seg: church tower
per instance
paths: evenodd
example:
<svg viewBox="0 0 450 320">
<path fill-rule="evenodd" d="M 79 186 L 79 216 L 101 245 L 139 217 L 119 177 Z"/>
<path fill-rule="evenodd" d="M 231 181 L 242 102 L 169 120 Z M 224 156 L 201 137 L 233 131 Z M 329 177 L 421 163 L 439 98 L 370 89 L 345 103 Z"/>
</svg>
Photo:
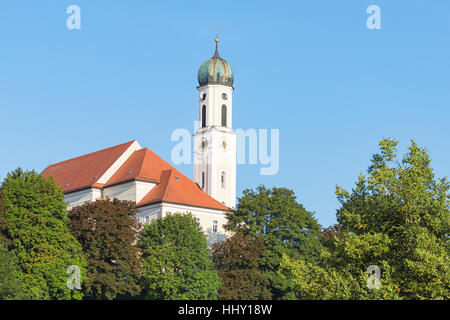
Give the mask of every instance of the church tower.
<svg viewBox="0 0 450 320">
<path fill-rule="evenodd" d="M 202 64 L 198 72 L 198 82 L 199 102 L 198 113 L 199 125 L 198 129 L 194 134 L 194 181 L 208 194 L 220 202 L 231 208 L 235 208 L 236 196 L 236 136 L 232 129 L 232 99 L 234 76 L 230 64 L 219 56 L 218 49 L 218 38 L 215 38 L 216 48 L 213 57 Z"/>
</svg>

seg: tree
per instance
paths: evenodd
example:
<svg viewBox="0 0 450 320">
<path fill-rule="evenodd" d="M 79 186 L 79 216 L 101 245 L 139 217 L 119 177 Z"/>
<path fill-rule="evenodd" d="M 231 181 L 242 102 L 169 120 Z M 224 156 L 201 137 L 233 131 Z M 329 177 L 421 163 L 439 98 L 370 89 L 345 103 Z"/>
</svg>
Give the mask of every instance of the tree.
<svg viewBox="0 0 450 320">
<path fill-rule="evenodd" d="M 120 295 L 138 295 L 140 291 L 139 281 L 140 269 L 140 263 L 139 250 L 135 244 L 139 227 L 136 215 L 137 210 L 134 202 L 115 199 L 110 199 L 91 202 L 75 207 L 69 212 L 70 226 L 71 231 L 81 244 L 87 260 L 88 267 L 87 278 L 83 285 L 83 289 L 86 295 L 100 299 L 113 299 Z"/>
<path fill-rule="evenodd" d="M 213 261 L 220 277 L 222 282 L 219 292 L 218 298 L 225 300 L 252 300 L 271 299 L 270 284 L 264 273 L 261 269 L 260 260 L 265 250 L 264 244 L 262 240 L 258 238 L 243 235 L 238 232 L 231 237 L 221 242 L 213 244 Z"/>
<path fill-rule="evenodd" d="M 313 283 L 322 288 L 327 285 L 333 284 L 334 274 L 343 275 L 342 280 L 347 289 L 335 288 L 329 295 L 333 297 L 347 297 L 357 299 L 450 299 L 450 265 L 449 234 L 450 226 L 449 191 L 450 187 L 446 179 L 436 179 L 430 165 L 431 161 L 425 149 L 419 148 L 413 140 L 401 162 L 397 160 L 396 151 L 397 141 L 384 139 L 380 143 L 381 153 L 374 155 L 366 177 L 361 174 L 351 194 L 338 186 L 336 192 L 341 205 L 337 215 L 341 231 L 328 246 L 329 249 L 322 256 L 320 271 L 311 272 L 311 266 L 292 261 L 285 260 L 280 272 L 289 278 L 296 279 L 296 289 L 301 295 L 306 293 L 308 283 Z M 379 289 L 369 289 L 366 284 L 368 277 L 366 270 L 370 265 L 377 266 L 381 273 L 381 285 Z M 325 282 L 323 274 L 333 276 Z"/>
<path fill-rule="evenodd" d="M 226 228 L 232 231 L 238 231 L 247 236 L 256 237 L 261 237 L 266 248 L 261 259 L 261 263 L 270 282 L 273 299 L 291 299 L 295 298 L 292 281 L 279 275 L 278 271 L 283 253 L 291 257 L 308 261 L 316 261 L 321 246 L 319 241 L 320 227 L 312 213 L 307 211 L 296 199 L 294 192 L 285 188 L 277 188 L 267 189 L 263 186 L 259 186 L 256 191 L 246 189 L 240 199 L 236 211 L 228 214 L 228 224 Z"/>
<path fill-rule="evenodd" d="M 66 208 L 62 191 L 52 178 L 47 179 L 33 171 L 23 171 L 19 168 L 8 174 L 1 186 L 4 195 L 5 205 L 2 215 L 2 220 L 0 233 L 6 241 L 9 250 L 17 259 L 26 295 L 32 299 L 82 299 L 82 293 L 76 290 L 70 290 L 66 284 L 69 276 L 66 272 L 68 267 L 72 265 L 79 266 L 82 278 L 85 273 L 85 261 L 81 253 L 81 246 L 69 232 Z"/>
<path fill-rule="evenodd" d="M 149 225 L 144 226 L 139 239 L 138 244 L 142 251 L 143 269 L 143 276 L 142 280 L 143 294 L 147 299 L 170 300 L 187 299 L 191 300 L 202 299 L 215 299 L 220 285 L 220 280 L 211 260 L 206 238 L 195 219 L 192 215 L 170 214 L 163 218 L 153 220 Z"/>
<path fill-rule="evenodd" d="M 3 192 L 0 188 L 0 231 L 7 230 L 8 226 L 8 223 L 4 217 L 4 212 L 6 205 L 6 200 Z M 6 245 L 10 243 L 8 238 L 1 232 L 0 233 L 0 241 L 4 241 L 4 245 Z"/>
<path fill-rule="evenodd" d="M 0 300 L 19 299 L 26 298 L 24 288 L 22 284 L 21 274 L 19 268 L 18 264 L 17 259 L 12 252 L 8 252 L 7 246 L 3 239 L 0 236 Z M 3 212 L 5 204 L 4 196 L 2 191 L 0 189 L 0 229 L 6 226 L 6 222 L 3 217 Z"/>
<path fill-rule="evenodd" d="M 10 252 L 8 252 L 6 245 L 0 240 L 0 300 L 22 299 L 26 299 L 24 288 L 22 284 L 22 279 L 21 274 L 18 267 L 17 258 Z"/>
</svg>

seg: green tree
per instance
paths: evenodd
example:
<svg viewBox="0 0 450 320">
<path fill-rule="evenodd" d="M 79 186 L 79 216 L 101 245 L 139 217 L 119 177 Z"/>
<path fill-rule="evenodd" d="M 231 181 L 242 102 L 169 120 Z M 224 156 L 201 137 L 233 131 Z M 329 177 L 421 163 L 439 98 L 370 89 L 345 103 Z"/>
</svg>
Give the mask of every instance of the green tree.
<svg viewBox="0 0 450 320">
<path fill-rule="evenodd" d="M 342 231 L 328 245 L 321 258 L 320 271 L 311 272 L 311 267 L 285 258 L 280 273 L 296 281 L 296 289 L 299 296 L 306 295 L 308 283 L 313 283 L 322 289 L 328 285 L 332 286 L 337 274 L 341 276 L 342 282 L 347 289 L 334 287 L 329 297 L 347 297 L 353 299 L 450 299 L 450 268 L 449 231 L 450 227 L 449 194 L 450 187 L 446 179 L 436 179 L 430 165 L 431 161 L 425 149 L 419 148 L 413 140 L 401 162 L 397 159 L 396 152 L 397 141 L 384 139 L 380 143 L 381 152 L 374 155 L 366 177 L 361 174 L 351 194 L 338 186 L 336 192 L 341 205 L 336 215 Z M 368 277 L 366 270 L 371 265 L 379 266 L 381 273 L 381 289 L 369 289 L 366 285 Z M 329 279 L 325 276 L 315 276 L 316 274 L 332 275 Z"/>
<path fill-rule="evenodd" d="M 21 299 L 26 298 L 24 288 L 22 284 L 21 274 L 18 266 L 17 259 L 11 252 L 8 252 L 8 248 L 4 240 L 0 233 L 0 300 L 15 299 Z M 5 202 L 3 193 L 0 189 L 0 229 L 6 227 L 7 223 L 3 217 L 3 211 L 5 206 Z"/>
<path fill-rule="evenodd" d="M 169 300 L 187 299 L 191 300 L 204 299 L 216 299 L 220 281 L 218 275 L 210 258 L 210 252 L 204 235 L 195 219 L 190 215 L 170 214 L 163 218 L 154 220 L 143 228 L 138 244 L 142 251 L 143 269 L 142 287 L 144 297 L 148 299 Z"/>
<path fill-rule="evenodd" d="M 6 205 L 6 200 L 3 192 L 0 188 L 0 231 L 5 230 L 7 230 L 8 226 L 8 223 L 4 217 L 4 212 Z M 0 241 L 3 241 L 5 245 L 6 245 L 10 244 L 10 240 L 1 232 L 0 233 Z"/>
<path fill-rule="evenodd" d="M 8 252 L 6 245 L 0 240 L 0 300 L 21 299 L 26 299 L 25 292 L 22 282 L 21 274 L 18 267 L 17 258 L 10 252 Z"/>
<path fill-rule="evenodd" d="M 86 295 L 99 299 L 114 299 L 119 295 L 123 296 L 130 295 L 134 296 L 139 294 L 141 290 L 139 285 L 140 263 L 139 250 L 135 244 L 137 237 L 139 226 L 136 216 L 137 209 L 135 203 L 131 201 L 123 201 L 116 199 L 111 200 L 107 199 L 90 202 L 75 207 L 69 212 L 70 226 L 71 231 L 81 244 L 88 263 L 87 279 L 83 284 L 83 289 Z"/>
<path fill-rule="evenodd" d="M 19 168 L 8 174 L 1 186 L 5 199 L 5 204 L 0 225 L 2 238 L 5 239 L 9 249 L 17 258 L 26 295 L 32 299 L 82 299 L 82 293 L 76 290 L 71 290 L 66 286 L 69 275 L 66 273 L 68 266 L 75 265 L 80 268 L 81 276 L 84 276 L 86 263 L 81 253 L 81 246 L 69 232 L 66 205 L 62 191 L 52 178 L 47 179 L 33 171 L 23 171 Z"/>
<path fill-rule="evenodd" d="M 265 250 L 264 242 L 261 239 L 249 236 L 245 236 L 238 232 L 232 236 L 220 242 L 213 244 L 213 261 L 221 279 L 222 284 L 219 290 L 218 298 L 225 300 L 252 300 L 271 299 L 270 284 L 264 273 L 261 269 L 260 260 Z"/>
<path fill-rule="evenodd" d="M 263 186 L 259 186 L 256 191 L 246 189 L 240 199 L 236 211 L 228 214 L 228 224 L 226 228 L 233 231 L 238 231 L 247 236 L 256 237 L 261 237 L 266 248 L 261 259 L 261 264 L 264 271 L 271 284 L 271 289 L 274 299 L 294 299 L 293 283 L 290 279 L 280 276 L 278 271 L 283 253 L 294 258 L 312 262 L 316 261 L 321 247 L 319 239 L 320 231 L 320 226 L 311 212 L 309 212 L 297 201 L 293 191 L 285 188 L 277 188 L 267 189 Z"/>
</svg>

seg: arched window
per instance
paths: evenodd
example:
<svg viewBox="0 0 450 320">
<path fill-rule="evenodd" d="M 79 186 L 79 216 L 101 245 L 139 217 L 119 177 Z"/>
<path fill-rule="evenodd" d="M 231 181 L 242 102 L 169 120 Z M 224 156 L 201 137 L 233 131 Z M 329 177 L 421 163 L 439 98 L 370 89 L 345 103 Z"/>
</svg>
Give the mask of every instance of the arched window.
<svg viewBox="0 0 450 320">
<path fill-rule="evenodd" d="M 223 172 L 221 174 L 221 185 L 222 189 L 226 189 L 226 174 L 227 173 Z"/>
<path fill-rule="evenodd" d="M 227 107 L 226 105 L 222 105 L 221 120 L 221 125 L 224 127 L 228 126 L 227 125 Z"/>
<path fill-rule="evenodd" d="M 205 185 L 205 174 L 206 173 L 202 172 L 202 189 L 204 189 Z"/>
<path fill-rule="evenodd" d="M 203 105 L 202 108 L 201 120 L 202 122 L 202 128 L 206 127 L 206 105 Z"/>
</svg>

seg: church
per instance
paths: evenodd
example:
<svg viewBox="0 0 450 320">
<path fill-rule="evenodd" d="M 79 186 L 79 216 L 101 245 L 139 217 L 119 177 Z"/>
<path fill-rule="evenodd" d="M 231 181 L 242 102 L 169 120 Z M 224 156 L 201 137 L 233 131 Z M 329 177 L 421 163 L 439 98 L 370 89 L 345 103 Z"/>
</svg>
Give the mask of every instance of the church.
<svg viewBox="0 0 450 320">
<path fill-rule="evenodd" d="M 69 209 L 89 201 L 94 201 L 98 199 L 115 198 L 134 201 L 139 211 L 137 217 L 141 223 L 147 224 L 154 219 L 161 218 L 170 213 L 190 213 L 196 218 L 204 232 L 219 239 L 227 235 L 223 227 L 226 222 L 226 213 L 233 209 L 236 203 L 236 136 L 232 129 L 232 98 L 234 77 L 232 69 L 228 62 L 218 55 L 218 39 L 215 38 L 215 54 L 200 66 L 198 73 L 198 119 L 201 125 L 194 134 L 193 181 L 187 177 L 148 148 L 144 148 L 135 140 L 54 164 L 49 165 L 42 173 L 45 177 L 51 176 L 62 189 Z"/>
</svg>

